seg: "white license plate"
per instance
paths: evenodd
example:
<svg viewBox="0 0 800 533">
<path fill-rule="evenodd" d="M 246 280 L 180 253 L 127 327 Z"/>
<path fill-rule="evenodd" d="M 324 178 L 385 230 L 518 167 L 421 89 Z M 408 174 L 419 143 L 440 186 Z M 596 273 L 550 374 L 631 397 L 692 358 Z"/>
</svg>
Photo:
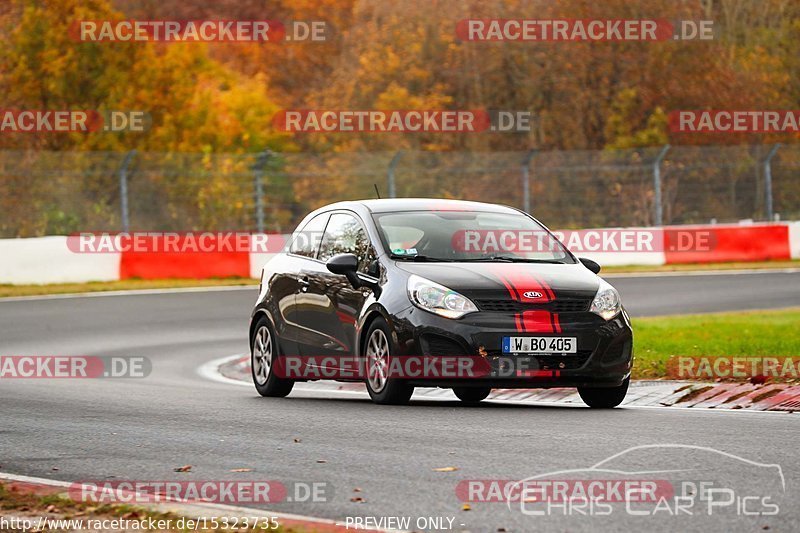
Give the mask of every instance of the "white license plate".
<svg viewBox="0 0 800 533">
<path fill-rule="evenodd" d="M 577 337 L 535 337 L 527 336 L 523 337 L 515 336 L 502 338 L 502 353 L 550 354 L 573 354 L 577 353 Z"/>
</svg>

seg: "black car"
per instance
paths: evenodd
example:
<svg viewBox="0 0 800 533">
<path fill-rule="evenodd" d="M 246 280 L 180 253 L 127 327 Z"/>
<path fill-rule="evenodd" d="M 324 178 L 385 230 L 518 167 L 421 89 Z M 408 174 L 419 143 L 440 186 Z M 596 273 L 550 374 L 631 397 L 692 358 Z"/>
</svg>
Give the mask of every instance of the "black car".
<svg viewBox="0 0 800 533">
<path fill-rule="evenodd" d="M 575 258 L 543 225 L 526 213 L 510 207 L 476 202 L 427 199 L 385 199 L 335 203 L 312 212 L 300 223 L 284 251 L 271 258 L 264 267 L 258 299 L 250 322 L 251 369 L 257 391 L 264 396 L 287 396 L 296 381 L 327 379 L 364 382 L 375 403 L 407 403 L 415 386 L 451 388 L 463 402 L 480 402 L 495 388 L 576 387 L 582 399 L 591 407 L 611 408 L 620 404 L 627 393 L 633 357 L 631 323 L 616 290 L 597 275 L 601 268 L 591 260 Z"/>
</svg>

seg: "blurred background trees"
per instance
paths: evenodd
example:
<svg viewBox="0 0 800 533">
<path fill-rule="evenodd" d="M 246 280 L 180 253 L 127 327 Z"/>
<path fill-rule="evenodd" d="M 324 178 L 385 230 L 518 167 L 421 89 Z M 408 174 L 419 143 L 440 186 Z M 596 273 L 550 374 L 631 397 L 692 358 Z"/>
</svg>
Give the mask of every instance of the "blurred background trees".
<svg viewBox="0 0 800 533">
<path fill-rule="evenodd" d="M 106 0 L 6 0 L 0 6 L 0 105 L 7 109 L 51 109 L 144 110 L 153 120 L 147 132 L 92 134 L 0 134 L 0 150 L 181 152 L 251 154 L 264 150 L 334 154 L 353 151 L 382 153 L 403 150 L 484 152 L 632 149 L 671 143 L 675 145 L 792 142 L 798 136 L 752 134 L 708 136 L 669 133 L 667 114 L 676 109 L 800 109 L 800 2 L 789 0 L 604 0 L 404 0 Z M 531 132 L 508 134 L 285 134 L 274 130 L 271 118 L 280 108 L 326 109 L 497 109 L 531 111 L 535 119 Z M 468 18 L 641 18 L 714 20 L 714 41 L 614 42 L 460 42 L 455 33 L 456 22 Z M 69 25 L 87 19 L 227 19 L 325 20 L 328 24 L 327 41 L 300 43 L 88 43 L 71 40 Z M 161 192 L 201 209 L 221 209 L 251 165 L 243 159 L 239 163 L 207 164 L 201 176 L 189 168 L 161 175 Z M 354 175 L 333 156 L 310 171 L 281 183 L 274 205 L 293 203 L 297 212 L 349 194 Z M 99 191 L 89 202 L 101 213 L 118 201 L 113 192 L 114 170 L 60 178 L 85 191 Z M 40 190 L 26 175 L 1 177 L 2 209 L 16 209 Z M 495 182 L 475 178 L 473 184 L 447 185 L 440 193 L 481 195 L 496 188 Z M 31 226 L 45 232 L 56 220 L 70 221 L 69 213 L 47 201 L 37 209 L 54 214 Z M 425 174 L 404 176 L 408 192 L 426 189 Z M 196 224 L 215 225 L 213 216 Z M 178 205 L 171 216 L 186 216 Z"/>
</svg>

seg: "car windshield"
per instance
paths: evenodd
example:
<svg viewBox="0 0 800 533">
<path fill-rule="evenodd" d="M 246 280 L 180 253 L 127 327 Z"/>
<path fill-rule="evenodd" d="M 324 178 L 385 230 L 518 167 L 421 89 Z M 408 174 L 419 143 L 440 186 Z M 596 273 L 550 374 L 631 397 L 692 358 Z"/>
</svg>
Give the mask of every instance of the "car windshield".
<svg viewBox="0 0 800 533">
<path fill-rule="evenodd" d="M 575 263 L 575 259 L 554 236 L 534 220 L 523 214 L 476 211 L 404 211 L 379 213 L 373 216 L 384 244 L 395 259 L 425 261 L 458 261 Z"/>
</svg>

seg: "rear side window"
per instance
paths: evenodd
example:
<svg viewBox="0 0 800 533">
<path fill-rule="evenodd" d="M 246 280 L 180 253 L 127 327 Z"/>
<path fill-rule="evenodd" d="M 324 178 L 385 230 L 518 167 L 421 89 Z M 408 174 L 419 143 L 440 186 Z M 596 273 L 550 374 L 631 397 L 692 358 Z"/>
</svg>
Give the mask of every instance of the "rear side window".
<svg viewBox="0 0 800 533">
<path fill-rule="evenodd" d="M 360 222 L 353 216 L 342 213 L 332 214 L 325 231 L 320 248 L 319 259 L 325 261 L 335 255 L 345 253 L 355 254 L 359 259 L 359 271 L 366 273 L 371 262 L 375 260 L 375 253 L 367 235 Z"/>
<path fill-rule="evenodd" d="M 325 227 L 329 217 L 329 213 L 322 213 L 313 218 L 303 227 L 299 229 L 293 234 L 290 249 L 290 253 L 311 258 L 314 258 L 319 247 Z"/>
</svg>

